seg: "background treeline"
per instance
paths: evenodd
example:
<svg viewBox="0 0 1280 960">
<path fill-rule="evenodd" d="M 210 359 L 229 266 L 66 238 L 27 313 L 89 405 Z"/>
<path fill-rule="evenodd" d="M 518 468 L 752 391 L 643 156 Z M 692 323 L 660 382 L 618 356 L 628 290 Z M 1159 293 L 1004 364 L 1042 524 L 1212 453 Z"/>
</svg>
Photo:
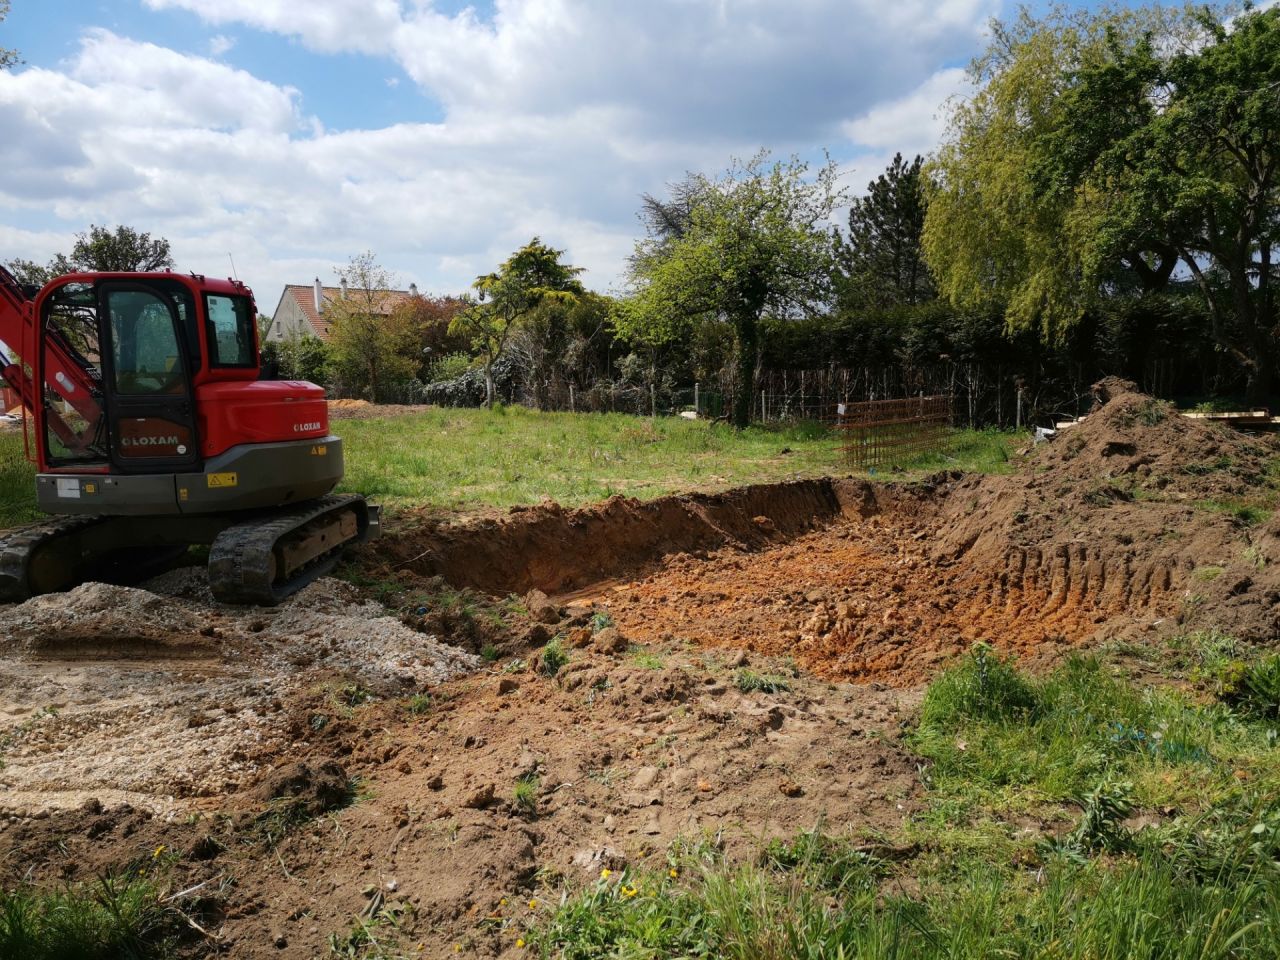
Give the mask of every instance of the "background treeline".
<svg viewBox="0 0 1280 960">
<path fill-rule="evenodd" d="M 797 157 L 775 162 L 763 151 L 715 176 L 696 172 L 639 201 L 640 237 L 627 264 L 619 297 L 587 291 L 566 255 L 535 237 L 458 296 L 410 298 L 387 315 L 379 292 L 396 286 L 371 253 L 360 254 L 339 272 L 350 294 L 331 306 L 329 343 L 307 338 L 265 345 L 281 375 L 319 381 L 338 395 L 390 402 L 472 405 L 517 402 L 545 409 L 666 413 L 693 409 L 743 425 L 762 418 L 831 418 L 838 403 L 943 392 L 954 395 L 957 420 L 968 426 L 1030 424 L 1085 407 L 1090 383 L 1115 373 L 1158 395 L 1182 400 L 1274 406 L 1280 333 L 1275 291 L 1280 267 L 1280 7 L 1152 8 L 1028 12 L 992 26 L 990 47 L 970 68 L 974 94 L 948 104 L 948 132 L 931 158 L 899 156 L 856 197 L 832 161 L 814 169 Z M 12 263 L 19 277 L 37 283 L 69 269 L 142 269 L 168 263 L 168 244 L 129 230 L 92 227 L 71 253 L 48 264 Z"/>
</svg>

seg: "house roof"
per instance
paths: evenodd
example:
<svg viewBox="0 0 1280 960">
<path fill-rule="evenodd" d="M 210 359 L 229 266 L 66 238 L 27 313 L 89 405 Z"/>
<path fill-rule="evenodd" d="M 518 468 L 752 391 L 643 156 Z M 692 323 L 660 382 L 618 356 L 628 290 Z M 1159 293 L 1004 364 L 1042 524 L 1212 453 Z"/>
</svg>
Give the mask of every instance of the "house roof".
<svg viewBox="0 0 1280 960">
<path fill-rule="evenodd" d="M 282 294 L 280 304 L 291 298 L 312 326 L 316 336 L 323 340 L 329 340 L 329 327 L 327 311 L 317 312 L 315 308 L 315 284 L 287 284 Z M 368 301 L 372 312 L 387 316 L 400 304 L 412 298 L 411 291 L 383 290 L 366 291 L 348 288 L 345 293 L 345 298 L 363 305 Z M 344 299 L 344 292 L 341 287 L 326 287 L 321 287 L 324 305 Z"/>
</svg>

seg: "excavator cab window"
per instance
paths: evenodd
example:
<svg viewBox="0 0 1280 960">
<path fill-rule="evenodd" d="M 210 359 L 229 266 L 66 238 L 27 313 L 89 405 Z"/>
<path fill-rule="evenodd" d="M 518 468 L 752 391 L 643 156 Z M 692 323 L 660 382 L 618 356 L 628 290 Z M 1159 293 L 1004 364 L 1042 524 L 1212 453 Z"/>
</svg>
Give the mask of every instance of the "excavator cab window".
<svg viewBox="0 0 1280 960">
<path fill-rule="evenodd" d="M 42 390 L 46 449 L 50 463 L 64 465 L 87 465 L 107 462 L 109 453 L 103 392 L 102 359 L 96 294 L 91 284 L 73 283 L 59 288 L 47 302 L 44 313 L 44 372 Z"/>
<path fill-rule="evenodd" d="M 251 368 L 256 366 L 253 320 L 251 302 L 247 297 L 206 294 L 205 301 L 208 331 L 210 366 L 216 368 Z"/>
</svg>

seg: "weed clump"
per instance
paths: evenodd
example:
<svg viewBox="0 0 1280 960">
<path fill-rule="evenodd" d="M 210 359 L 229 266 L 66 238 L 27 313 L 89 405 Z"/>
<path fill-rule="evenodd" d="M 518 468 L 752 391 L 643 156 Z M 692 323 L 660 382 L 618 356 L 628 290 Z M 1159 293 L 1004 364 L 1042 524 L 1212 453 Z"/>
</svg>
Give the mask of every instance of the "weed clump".
<svg viewBox="0 0 1280 960">
<path fill-rule="evenodd" d="M 739 690 L 744 693 L 760 692 L 769 694 L 790 691 L 790 685 L 784 677 L 771 674 L 761 674 L 748 669 L 742 669 L 737 673 L 735 682 Z"/>
<path fill-rule="evenodd" d="M 531 813 L 536 809 L 540 780 L 536 775 L 529 774 L 516 779 L 513 795 L 513 801 L 517 810 L 524 813 Z"/>
<path fill-rule="evenodd" d="M 1272 655 L 1243 668 L 1238 680 L 1224 699 L 1238 708 L 1253 715 L 1270 720 L 1280 719 L 1280 655 Z"/>
<path fill-rule="evenodd" d="M 562 639 L 557 636 L 544 646 L 541 652 L 538 668 L 541 673 L 548 677 L 553 677 L 569 662 L 569 655 L 564 647 Z"/>
<path fill-rule="evenodd" d="M 922 710 L 922 725 L 935 726 L 951 725 L 963 720 L 1004 721 L 1032 719 L 1040 709 L 1036 694 L 1031 686 L 1017 671 L 1009 660 L 1001 659 L 988 645 L 978 643 L 959 665 L 947 671 L 928 688 Z"/>
</svg>

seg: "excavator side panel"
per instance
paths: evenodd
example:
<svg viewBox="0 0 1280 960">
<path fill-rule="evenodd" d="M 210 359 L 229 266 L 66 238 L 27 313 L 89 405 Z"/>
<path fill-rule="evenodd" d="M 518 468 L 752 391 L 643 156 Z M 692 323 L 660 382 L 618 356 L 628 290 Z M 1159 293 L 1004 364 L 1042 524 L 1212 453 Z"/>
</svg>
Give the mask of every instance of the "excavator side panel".
<svg viewBox="0 0 1280 960">
<path fill-rule="evenodd" d="M 331 492 L 343 476 L 343 451 L 341 438 L 331 435 L 317 440 L 241 445 L 205 462 L 200 472 L 143 474 L 45 473 L 37 475 L 37 501 L 40 509 L 53 514 L 81 515 L 90 514 L 146 516 L 219 514 L 289 505 L 319 498 Z"/>
</svg>

